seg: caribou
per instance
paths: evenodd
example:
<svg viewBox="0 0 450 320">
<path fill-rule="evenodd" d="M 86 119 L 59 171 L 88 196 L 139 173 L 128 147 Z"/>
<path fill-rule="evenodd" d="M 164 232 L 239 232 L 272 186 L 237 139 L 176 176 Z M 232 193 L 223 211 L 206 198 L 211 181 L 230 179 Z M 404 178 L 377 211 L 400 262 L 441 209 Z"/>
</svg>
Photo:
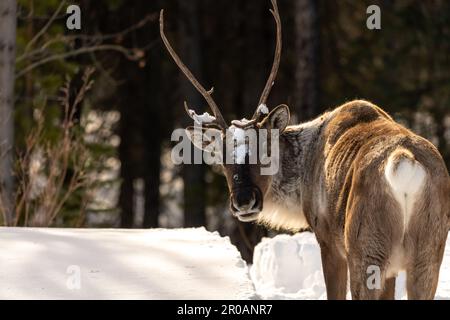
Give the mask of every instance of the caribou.
<svg viewBox="0 0 450 320">
<path fill-rule="evenodd" d="M 198 122 L 200 117 L 202 129 L 215 131 L 222 140 L 230 139 L 229 130 L 266 130 L 279 132 L 278 170 L 269 176 L 261 174 L 261 163 L 223 163 L 223 170 L 230 191 L 230 210 L 235 217 L 242 221 L 253 221 L 272 228 L 296 232 L 307 229 L 313 231 L 319 244 L 328 299 L 346 299 L 348 276 L 352 299 L 395 299 L 395 279 L 399 271 L 406 271 L 408 299 L 434 299 L 447 236 L 450 226 L 450 177 L 440 153 L 432 143 L 405 128 L 379 107 L 365 100 L 351 101 L 333 109 L 306 123 L 289 126 L 290 116 L 288 105 L 280 105 L 269 112 L 266 104 L 279 67 L 282 43 L 281 21 L 276 0 L 271 0 L 273 9 L 270 10 L 276 22 L 276 45 L 273 65 L 252 120 L 234 120 L 229 127 L 212 96 L 213 90 L 207 90 L 199 83 L 174 50 L 165 35 L 163 9 L 160 14 L 160 34 L 167 50 L 177 65 L 207 102 L 213 113 L 199 116 L 185 105 L 188 115 Z M 372 270 L 378 270 L 378 286 L 369 285 L 368 278 Z M 185 130 L 195 145 L 194 131 L 191 127 Z M 207 152 L 204 143 L 196 145 Z"/>
</svg>

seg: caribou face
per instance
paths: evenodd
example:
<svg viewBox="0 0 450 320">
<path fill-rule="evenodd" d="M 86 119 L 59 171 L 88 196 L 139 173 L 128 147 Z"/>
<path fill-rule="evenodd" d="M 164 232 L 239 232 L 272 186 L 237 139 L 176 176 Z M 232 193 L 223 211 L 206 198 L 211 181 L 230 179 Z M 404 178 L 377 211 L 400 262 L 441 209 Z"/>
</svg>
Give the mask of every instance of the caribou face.
<svg viewBox="0 0 450 320">
<path fill-rule="evenodd" d="M 273 162 L 278 160 L 279 154 L 271 147 L 280 141 L 272 141 L 273 136 L 271 131 L 276 130 L 277 131 L 274 139 L 278 139 L 279 133 L 283 131 L 289 120 L 289 110 L 287 106 L 282 105 L 275 109 L 260 122 L 245 128 L 236 128 L 237 121 L 232 121 L 231 131 L 235 134 L 226 136 L 228 140 L 231 137 L 236 137 L 235 130 L 243 130 L 242 134 L 246 137 L 254 137 L 254 139 L 246 139 L 249 145 L 244 148 L 239 145 L 239 139 L 233 139 L 232 143 L 225 143 L 226 146 L 235 145 L 231 150 L 233 157 L 227 157 L 233 159 L 234 163 L 230 164 L 224 163 L 224 171 L 227 181 L 230 194 L 230 209 L 233 215 L 243 222 L 253 221 L 257 219 L 259 214 L 263 210 L 264 198 L 270 188 L 272 177 L 279 170 L 264 172 L 263 168 L 267 168 Z"/>
<path fill-rule="evenodd" d="M 247 164 L 238 164 L 230 166 L 225 165 L 225 173 L 230 194 L 230 210 L 235 217 L 244 222 L 256 220 L 263 207 L 263 201 L 264 195 L 268 188 L 270 176 L 261 176 L 258 174 L 259 170 L 255 165 Z"/>
<path fill-rule="evenodd" d="M 234 120 L 225 132 L 214 128 L 208 128 L 190 127 L 186 129 L 187 135 L 194 145 L 209 155 L 213 153 L 218 157 L 228 184 L 230 196 L 230 209 L 233 215 L 242 221 L 246 222 L 256 220 L 260 212 L 263 208 L 264 198 L 270 188 L 273 175 L 278 173 L 279 149 L 279 134 L 283 132 L 289 121 L 289 110 L 287 106 L 281 105 L 268 114 L 263 113 L 262 121 Z"/>
</svg>

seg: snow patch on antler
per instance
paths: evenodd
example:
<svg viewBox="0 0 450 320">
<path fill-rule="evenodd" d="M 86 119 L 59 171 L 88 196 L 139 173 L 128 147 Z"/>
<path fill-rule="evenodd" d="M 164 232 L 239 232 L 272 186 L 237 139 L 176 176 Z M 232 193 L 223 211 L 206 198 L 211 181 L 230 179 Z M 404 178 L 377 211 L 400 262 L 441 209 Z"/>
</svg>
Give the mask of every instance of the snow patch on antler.
<svg viewBox="0 0 450 320">
<path fill-rule="evenodd" d="M 257 109 L 257 113 L 262 114 L 268 114 L 269 112 L 268 108 L 267 108 L 266 104 L 263 104 L 259 105 Z"/>
<path fill-rule="evenodd" d="M 247 125 L 247 124 L 251 121 L 245 118 L 240 119 L 242 120 L 232 120 L 232 125 L 234 125 L 238 127 L 243 127 Z"/>
<path fill-rule="evenodd" d="M 189 115 L 193 118 L 196 123 L 201 125 L 203 123 L 211 123 L 215 121 L 216 121 L 216 117 L 215 117 L 211 115 L 207 112 L 205 112 L 201 115 L 198 115 L 194 110 L 190 109 L 189 110 Z"/>
</svg>

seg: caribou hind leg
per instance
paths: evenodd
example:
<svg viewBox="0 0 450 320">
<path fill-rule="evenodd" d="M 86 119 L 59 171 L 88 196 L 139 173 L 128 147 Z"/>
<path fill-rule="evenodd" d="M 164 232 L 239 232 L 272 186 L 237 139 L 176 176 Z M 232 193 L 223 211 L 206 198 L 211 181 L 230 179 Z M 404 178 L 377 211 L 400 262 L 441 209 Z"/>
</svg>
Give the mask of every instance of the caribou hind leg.
<svg viewBox="0 0 450 320">
<path fill-rule="evenodd" d="M 380 300 L 394 300 L 395 298 L 395 285 L 396 279 L 397 278 L 393 277 L 385 280 L 385 283 L 383 291 L 380 297 Z"/>
<path fill-rule="evenodd" d="M 321 253 L 322 265 L 327 292 L 327 300 L 345 300 L 347 291 L 347 266 L 346 259 L 338 251 L 338 249 L 333 246 L 333 248 L 328 247 L 326 244 L 322 243 L 320 245 L 321 249 Z"/>
<path fill-rule="evenodd" d="M 351 295 L 353 300 L 380 300 L 385 292 L 385 286 L 391 284 L 385 277 L 386 263 L 381 261 L 379 257 L 373 256 L 371 258 L 367 257 L 357 257 L 356 255 L 352 255 L 349 262 L 350 282 Z"/>
<path fill-rule="evenodd" d="M 447 225 L 448 221 L 447 215 L 449 208 L 448 202 L 446 202 L 448 195 L 448 185 L 439 180 L 439 176 L 432 178 L 433 183 L 428 183 L 425 188 L 426 192 L 421 196 L 415 204 L 415 208 L 412 220 L 405 234 L 405 244 L 408 255 L 408 262 L 406 267 L 407 277 L 407 289 L 408 299 L 415 300 L 426 300 L 433 299 L 438 285 L 439 272 L 445 249 L 448 233 L 448 229 Z"/>
<path fill-rule="evenodd" d="M 408 299 L 413 300 L 429 300 L 434 298 L 438 283 L 439 273 L 440 268 L 443 258 L 447 235 L 447 230 L 443 228 L 440 231 L 437 227 L 431 228 L 430 224 L 437 223 L 430 219 L 425 225 L 421 232 L 416 231 L 416 235 L 408 239 L 410 252 L 409 261 L 407 268 L 407 289 Z M 437 231 L 432 235 L 428 234 L 427 229 L 433 229 Z"/>
<path fill-rule="evenodd" d="M 367 192 L 364 194 L 355 194 L 351 197 L 347 212 L 348 219 L 345 232 L 347 255 L 350 277 L 350 286 L 352 295 L 352 299 L 372 300 L 385 299 L 393 299 L 395 290 L 395 279 L 391 273 L 392 255 L 395 254 L 394 245 L 400 241 L 400 236 L 402 228 L 401 217 L 398 213 L 398 208 L 393 200 L 388 197 L 382 202 L 375 202 L 371 200 L 375 197 Z M 371 190 L 376 192 L 376 185 Z M 370 190 L 366 187 L 361 190 Z M 354 198 L 359 200 L 352 201 Z"/>
<path fill-rule="evenodd" d="M 438 283 L 440 263 L 434 263 L 430 265 L 429 261 L 422 261 L 418 260 L 420 261 L 415 261 L 412 270 L 407 272 L 407 294 L 409 300 L 430 300 L 434 299 L 434 298 Z"/>
</svg>

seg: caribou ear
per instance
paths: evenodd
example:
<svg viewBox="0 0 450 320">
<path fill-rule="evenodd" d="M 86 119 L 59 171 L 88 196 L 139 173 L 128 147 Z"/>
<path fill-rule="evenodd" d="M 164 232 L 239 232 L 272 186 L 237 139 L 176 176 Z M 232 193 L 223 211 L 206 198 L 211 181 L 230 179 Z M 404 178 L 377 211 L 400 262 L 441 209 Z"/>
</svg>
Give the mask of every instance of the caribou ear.
<svg viewBox="0 0 450 320">
<path fill-rule="evenodd" d="M 265 119 L 262 121 L 262 125 L 268 126 L 271 129 L 278 129 L 280 133 L 284 131 L 286 127 L 289 123 L 290 117 L 289 107 L 283 104 L 278 106 L 267 115 Z"/>
<path fill-rule="evenodd" d="M 217 142 L 217 139 L 222 139 L 222 131 L 214 128 L 204 128 L 188 126 L 185 131 L 187 136 L 191 141 L 194 145 L 196 147 L 204 151 L 210 152 L 213 150 L 209 146 L 215 142 Z"/>
</svg>

